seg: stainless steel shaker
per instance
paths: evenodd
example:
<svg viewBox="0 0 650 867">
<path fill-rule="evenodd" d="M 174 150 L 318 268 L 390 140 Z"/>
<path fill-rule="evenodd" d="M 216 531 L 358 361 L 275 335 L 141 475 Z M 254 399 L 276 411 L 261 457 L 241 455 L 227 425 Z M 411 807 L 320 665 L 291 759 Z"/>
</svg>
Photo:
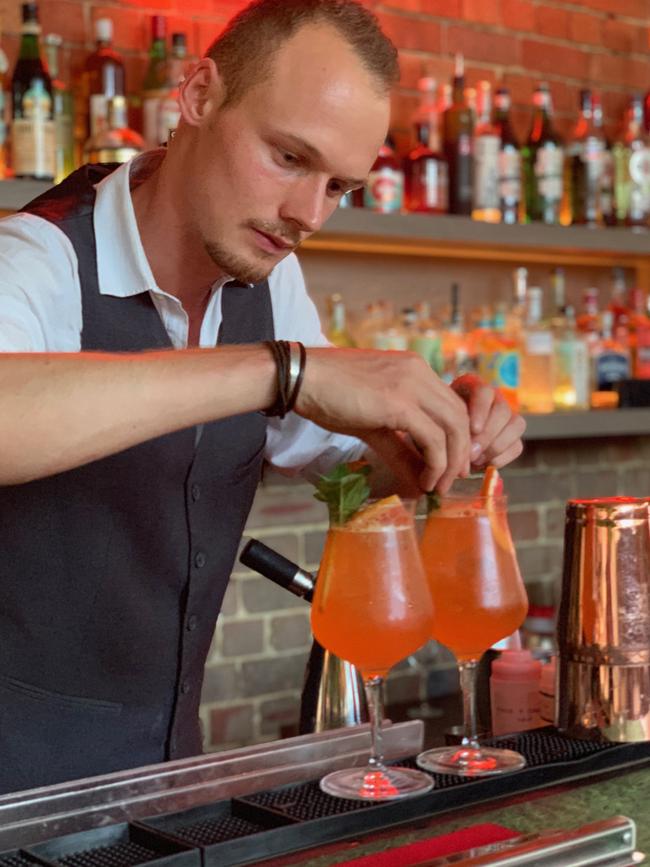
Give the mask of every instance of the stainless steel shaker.
<svg viewBox="0 0 650 867">
<path fill-rule="evenodd" d="M 619 497 L 615 498 L 568 501 L 566 509 L 565 540 L 561 599 L 558 622 L 558 646 L 557 723 L 559 728 L 579 737 L 600 737 L 617 742 L 650 740 L 650 529 L 648 501 Z"/>
<path fill-rule="evenodd" d="M 300 704 L 299 733 L 304 734 L 353 725 L 367 721 L 368 715 L 363 685 L 360 675 L 354 666 L 330 653 L 314 640 L 307 663 Z M 308 602 L 312 602 L 315 580 L 313 576 L 258 540 L 251 538 L 242 551 L 240 557 L 241 562 Z"/>
</svg>

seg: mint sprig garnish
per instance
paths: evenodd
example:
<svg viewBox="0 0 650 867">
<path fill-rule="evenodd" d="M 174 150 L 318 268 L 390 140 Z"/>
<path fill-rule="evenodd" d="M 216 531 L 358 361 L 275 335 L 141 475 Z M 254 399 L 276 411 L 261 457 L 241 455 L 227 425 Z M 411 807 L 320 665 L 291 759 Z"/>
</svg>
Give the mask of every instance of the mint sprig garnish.
<svg viewBox="0 0 650 867">
<path fill-rule="evenodd" d="M 321 476 L 316 484 L 315 498 L 327 504 L 330 520 L 333 525 L 341 525 L 345 523 L 364 505 L 370 494 L 370 488 L 367 479 L 371 471 L 370 465 L 362 460 L 357 462 L 339 464 L 334 470 L 327 474 Z"/>
</svg>

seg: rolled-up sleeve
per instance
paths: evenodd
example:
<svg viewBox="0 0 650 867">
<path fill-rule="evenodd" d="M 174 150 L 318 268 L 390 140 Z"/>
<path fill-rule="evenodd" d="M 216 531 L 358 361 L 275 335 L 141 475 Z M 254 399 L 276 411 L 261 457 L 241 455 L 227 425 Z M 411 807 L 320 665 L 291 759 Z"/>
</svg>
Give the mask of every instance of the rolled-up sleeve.
<svg viewBox="0 0 650 867">
<path fill-rule="evenodd" d="M 81 323 L 81 303 L 76 258 L 69 240 L 59 229 L 41 218 L 31 215 L 18 214 L 0 220 L 0 352 L 78 351 L 80 347 Z"/>
<path fill-rule="evenodd" d="M 366 445 L 356 438 L 330 432 L 294 413 L 290 413 L 282 420 L 275 418 L 269 420 L 265 455 L 268 462 L 281 472 L 291 475 L 299 473 L 311 480 L 333 468 L 339 462 L 358 459 L 366 450 Z M 315 306 L 307 293 L 301 269 L 296 257 L 292 254 L 276 268 L 269 279 L 273 310 L 275 339 L 297 340 L 310 347 L 330 345 L 321 330 L 320 320 Z"/>
</svg>

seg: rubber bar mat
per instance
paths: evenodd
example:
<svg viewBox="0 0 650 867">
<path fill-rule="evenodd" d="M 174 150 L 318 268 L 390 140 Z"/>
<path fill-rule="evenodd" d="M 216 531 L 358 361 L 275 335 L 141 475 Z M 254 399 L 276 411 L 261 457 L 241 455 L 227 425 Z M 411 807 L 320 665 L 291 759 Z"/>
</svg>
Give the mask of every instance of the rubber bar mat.
<svg viewBox="0 0 650 867">
<path fill-rule="evenodd" d="M 255 862 L 263 859 L 428 816 L 454 808 L 513 794 L 568 779 L 588 776 L 626 765 L 650 761 L 650 743 L 632 744 L 613 744 L 606 742 L 575 740 L 549 727 L 515 735 L 492 739 L 489 743 L 520 751 L 527 757 L 528 766 L 518 771 L 493 777 L 468 779 L 454 776 L 433 774 L 435 789 L 424 795 L 399 801 L 376 804 L 334 798 L 321 791 L 317 780 L 289 785 L 226 802 L 194 808 L 181 814 L 169 814 L 145 820 L 145 825 L 187 842 L 195 835 L 199 835 L 205 867 L 218 867 Z M 222 837 L 227 832 L 224 819 L 238 817 L 257 825 L 257 830 L 248 836 Z M 413 758 L 395 764 L 417 767 Z"/>
<path fill-rule="evenodd" d="M 65 867 L 136 867 L 140 865 L 158 865 L 168 867 L 201 867 L 200 851 L 196 848 L 154 832 L 137 824 L 120 823 L 116 825 L 84 831 L 52 839 L 27 848 L 26 853 L 36 855 L 44 864 Z"/>
</svg>

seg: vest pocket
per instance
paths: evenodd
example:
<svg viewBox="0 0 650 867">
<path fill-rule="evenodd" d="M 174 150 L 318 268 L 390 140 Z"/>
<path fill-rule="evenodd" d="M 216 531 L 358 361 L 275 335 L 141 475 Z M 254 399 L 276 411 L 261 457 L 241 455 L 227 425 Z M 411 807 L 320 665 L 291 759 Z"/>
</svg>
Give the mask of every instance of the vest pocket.
<svg viewBox="0 0 650 867">
<path fill-rule="evenodd" d="M 0 692 L 8 692 L 21 696 L 26 699 L 39 703 L 73 709 L 85 710 L 97 713 L 120 714 L 123 707 L 121 703 L 90 698 L 76 696 L 50 691 L 14 678 L 0 675 Z"/>
</svg>

